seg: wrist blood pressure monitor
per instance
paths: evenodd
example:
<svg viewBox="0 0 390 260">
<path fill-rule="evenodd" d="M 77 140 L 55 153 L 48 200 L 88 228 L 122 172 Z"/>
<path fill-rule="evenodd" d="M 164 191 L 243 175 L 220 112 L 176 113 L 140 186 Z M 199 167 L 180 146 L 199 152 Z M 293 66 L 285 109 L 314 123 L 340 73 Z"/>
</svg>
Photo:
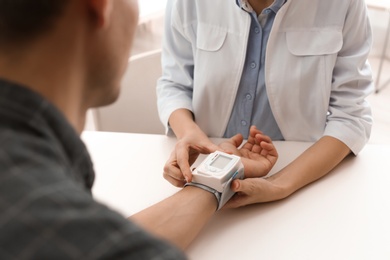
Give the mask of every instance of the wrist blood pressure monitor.
<svg viewBox="0 0 390 260">
<path fill-rule="evenodd" d="M 233 179 L 244 179 L 244 169 L 240 156 L 233 155 L 218 151 L 216 152 L 209 154 L 206 158 L 193 172 L 193 178 L 191 183 L 187 183 L 186 186 L 196 186 L 210 192 L 214 193 L 218 201 L 218 210 L 235 194 L 229 187 Z"/>
</svg>

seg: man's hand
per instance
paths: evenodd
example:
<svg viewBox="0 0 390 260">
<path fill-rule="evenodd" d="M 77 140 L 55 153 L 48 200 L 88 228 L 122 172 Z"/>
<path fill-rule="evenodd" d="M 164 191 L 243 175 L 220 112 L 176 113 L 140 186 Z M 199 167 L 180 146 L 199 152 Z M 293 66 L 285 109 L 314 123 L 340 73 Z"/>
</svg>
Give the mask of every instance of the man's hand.
<svg viewBox="0 0 390 260">
<path fill-rule="evenodd" d="M 243 137 L 239 134 L 220 144 L 220 147 L 226 151 L 234 154 L 240 156 L 244 165 L 245 176 L 245 180 L 234 180 L 231 184 L 231 189 L 236 193 L 232 198 L 223 208 L 234 208 L 260 202 L 265 202 L 280 199 L 283 197 L 283 190 L 273 183 L 272 181 L 275 177 L 273 176 L 267 179 L 259 178 L 268 174 L 278 159 L 278 154 L 276 149 L 273 144 L 271 139 L 253 126 L 250 128 L 250 134 L 246 143 L 240 148 L 239 148 L 243 141 Z"/>
<path fill-rule="evenodd" d="M 226 152 L 234 154 L 240 156 L 244 165 L 245 173 L 245 178 L 261 177 L 267 175 L 272 168 L 275 164 L 278 158 L 278 154 L 276 149 L 273 144 L 271 139 L 265 135 L 253 125 L 250 129 L 250 134 L 246 143 L 240 148 L 239 148 L 243 141 L 243 137 L 239 134 L 234 136 L 226 141 L 225 141 L 218 145 Z"/>
</svg>

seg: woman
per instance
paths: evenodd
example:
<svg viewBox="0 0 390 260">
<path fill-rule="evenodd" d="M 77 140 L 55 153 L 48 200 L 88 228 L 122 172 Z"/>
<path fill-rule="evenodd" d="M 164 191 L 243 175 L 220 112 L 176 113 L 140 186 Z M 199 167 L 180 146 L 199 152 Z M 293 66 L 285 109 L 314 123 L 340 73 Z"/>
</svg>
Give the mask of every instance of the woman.
<svg viewBox="0 0 390 260">
<path fill-rule="evenodd" d="M 239 192 L 229 204 L 230 208 L 248 204 L 282 199 L 308 184 L 324 176 L 350 153 L 356 154 L 363 148 L 369 137 L 372 123 L 370 107 L 365 99 L 373 89 L 371 71 L 367 59 L 372 42 L 371 31 L 364 0 L 339 1 L 335 0 L 277 0 L 273 1 L 261 0 L 172 0 L 168 2 L 165 37 L 163 45 L 163 75 L 159 81 L 157 88 L 160 117 L 169 132 L 173 131 L 178 138 L 178 142 L 164 169 L 164 177 L 178 187 L 191 180 L 190 165 L 199 153 L 208 153 L 220 148 L 212 143 L 207 137 L 229 137 L 239 132 L 247 139 L 250 126 L 254 125 L 274 140 L 314 141 L 312 146 L 288 166 L 269 178 L 249 178 L 233 182 L 232 189 Z M 246 175 L 261 177 L 266 173 L 250 172 Z"/>
</svg>

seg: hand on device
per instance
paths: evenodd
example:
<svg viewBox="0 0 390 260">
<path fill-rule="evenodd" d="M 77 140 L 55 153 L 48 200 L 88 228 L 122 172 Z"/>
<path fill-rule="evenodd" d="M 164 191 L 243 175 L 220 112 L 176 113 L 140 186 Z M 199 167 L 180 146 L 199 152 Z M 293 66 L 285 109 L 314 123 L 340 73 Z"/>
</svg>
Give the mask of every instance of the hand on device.
<svg viewBox="0 0 390 260">
<path fill-rule="evenodd" d="M 176 145 L 164 167 L 164 178 L 174 185 L 178 187 L 183 187 L 186 182 L 192 182 L 192 173 L 190 167 L 195 161 L 198 158 L 199 154 L 208 154 L 213 152 L 217 150 L 223 151 L 223 149 L 210 141 L 208 137 L 200 130 L 194 130 L 190 133 L 189 133 L 178 141 Z"/>
<path fill-rule="evenodd" d="M 247 178 L 243 180 L 233 180 L 230 187 L 232 191 L 237 193 L 225 204 L 224 208 L 236 208 L 256 203 L 268 202 L 282 199 L 288 196 L 283 188 L 277 182 L 277 175 L 272 176 L 267 178 Z"/>
</svg>

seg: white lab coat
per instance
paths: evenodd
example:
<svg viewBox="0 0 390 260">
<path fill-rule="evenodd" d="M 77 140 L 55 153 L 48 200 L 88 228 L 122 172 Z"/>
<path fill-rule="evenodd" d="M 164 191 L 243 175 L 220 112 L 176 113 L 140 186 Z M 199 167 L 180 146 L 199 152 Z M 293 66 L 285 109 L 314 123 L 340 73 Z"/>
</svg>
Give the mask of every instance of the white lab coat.
<svg viewBox="0 0 390 260">
<path fill-rule="evenodd" d="M 314 141 L 325 135 L 333 136 L 346 144 L 355 154 L 359 152 L 368 140 L 372 126 L 371 110 L 365 98 L 373 90 L 371 69 L 366 59 L 371 48 L 372 36 L 364 0 L 288 0 L 277 14 L 268 41 L 265 66 L 266 87 L 272 111 L 285 140 Z M 197 124 L 211 137 L 223 137 L 233 107 L 245 60 L 248 35 L 250 27 L 250 16 L 236 6 L 236 0 L 170 0 L 167 7 L 166 34 L 163 43 L 163 75 L 158 83 L 157 90 L 159 111 L 162 122 L 168 127 L 168 119 L 172 112 L 181 107 L 193 111 Z"/>
</svg>

